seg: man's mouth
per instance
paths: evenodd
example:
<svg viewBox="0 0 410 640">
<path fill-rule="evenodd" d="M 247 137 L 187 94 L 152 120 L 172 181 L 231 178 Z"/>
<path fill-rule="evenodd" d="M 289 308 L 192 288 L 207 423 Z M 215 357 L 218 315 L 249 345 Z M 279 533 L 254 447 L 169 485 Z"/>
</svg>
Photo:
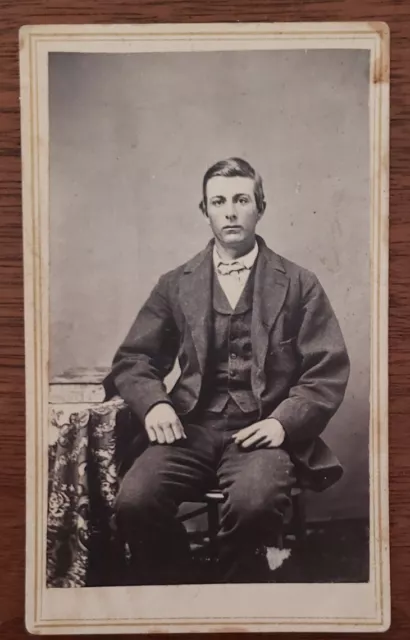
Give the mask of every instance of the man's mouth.
<svg viewBox="0 0 410 640">
<path fill-rule="evenodd" d="M 231 226 L 227 226 L 223 227 L 223 230 L 233 230 L 237 231 L 242 229 L 243 228 L 239 225 L 229 225 Z"/>
</svg>

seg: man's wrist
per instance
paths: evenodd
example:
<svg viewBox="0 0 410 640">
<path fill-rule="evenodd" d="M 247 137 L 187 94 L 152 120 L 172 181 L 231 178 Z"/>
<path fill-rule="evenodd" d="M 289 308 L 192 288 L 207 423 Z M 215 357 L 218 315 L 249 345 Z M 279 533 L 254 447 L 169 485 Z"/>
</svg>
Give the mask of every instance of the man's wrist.
<svg viewBox="0 0 410 640">
<path fill-rule="evenodd" d="M 149 406 L 148 410 L 146 410 L 144 418 L 144 420 L 153 408 L 159 405 L 168 405 L 174 408 L 172 402 L 167 400 L 162 399 L 155 402 Z"/>
<path fill-rule="evenodd" d="M 280 420 L 279 420 L 273 416 L 269 416 L 265 419 L 274 421 L 280 426 L 284 433 L 286 433 L 286 432 L 283 425 Z"/>
<path fill-rule="evenodd" d="M 267 420 L 272 421 L 274 421 L 276 426 L 279 427 L 282 438 L 282 443 L 280 444 L 283 444 L 287 438 L 287 434 L 285 429 L 281 422 L 276 418 L 272 416 L 268 416 Z"/>
</svg>

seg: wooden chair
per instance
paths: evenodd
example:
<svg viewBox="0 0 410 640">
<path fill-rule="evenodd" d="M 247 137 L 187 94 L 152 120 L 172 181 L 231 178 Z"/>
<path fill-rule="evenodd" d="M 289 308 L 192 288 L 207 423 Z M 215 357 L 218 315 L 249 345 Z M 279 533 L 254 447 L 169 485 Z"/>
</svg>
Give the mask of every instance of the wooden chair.
<svg viewBox="0 0 410 640">
<path fill-rule="evenodd" d="M 203 514 L 207 514 L 207 529 L 204 533 L 204 537 L 207 544 L 209 556 L 211 560 L 216 560 L 218 552 L 217 537 L 219 529 L 219 505 L 225 500 L 222 491 L 214 489 L 207 492 L 204 496 L 203 505 L 181 516 L 179 521 L 184 522 Z M 291 511 L 289 524 L 287 528 L 287 533 L 294 536 L 297 541 L 302 541 L 306 534 L 306 527 L 304 497 L 303 490 L 296 486 L 291 493 Z M 277 534 L 277 540 L 275 546 L 283 549 L 284 543 L 285 532 L 282 531 Z"/>
</svg>

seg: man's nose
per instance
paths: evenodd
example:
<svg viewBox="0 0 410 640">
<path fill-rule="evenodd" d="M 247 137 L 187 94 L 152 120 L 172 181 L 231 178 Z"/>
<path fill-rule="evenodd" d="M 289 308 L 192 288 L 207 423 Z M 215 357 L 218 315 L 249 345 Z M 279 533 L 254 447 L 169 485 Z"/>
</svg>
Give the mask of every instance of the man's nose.
<svg viewBox="0 0 410 640">
<path fill-rule="evenodd" d="M 235 219 L 236 219 L 237 215 L 236 207 L 235 203 L 232 202 L 231 204 L 228 204 L 226 212 L 226 218 L 230 220 Z"/>
</svg>

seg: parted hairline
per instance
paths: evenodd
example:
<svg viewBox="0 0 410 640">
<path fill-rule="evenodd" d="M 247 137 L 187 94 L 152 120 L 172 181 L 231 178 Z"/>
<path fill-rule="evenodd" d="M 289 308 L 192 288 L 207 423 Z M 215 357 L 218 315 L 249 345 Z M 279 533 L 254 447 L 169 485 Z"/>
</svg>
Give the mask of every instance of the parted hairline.
<svg viewBox="0 0 410 640">
<path fill-rule="evenodd" d="M 203 213 L 207 213 L 207 198 L 206 194 L 207 184 L 211 178 L 219 176 L 224 177 L 240 177 L 251 178 L 254 182 L 254 189 L 256 205 L 259 211 L 263 212 L 265 205 L 265 199 L 262 180 L 261 176 L 256 171 L 248 161 L 238 157 L 233 157 L 219 161 L 212 165 L 206 172 L 203 177 L 202 194 L 202 200 L 199 205 Z"/>
</svg>

